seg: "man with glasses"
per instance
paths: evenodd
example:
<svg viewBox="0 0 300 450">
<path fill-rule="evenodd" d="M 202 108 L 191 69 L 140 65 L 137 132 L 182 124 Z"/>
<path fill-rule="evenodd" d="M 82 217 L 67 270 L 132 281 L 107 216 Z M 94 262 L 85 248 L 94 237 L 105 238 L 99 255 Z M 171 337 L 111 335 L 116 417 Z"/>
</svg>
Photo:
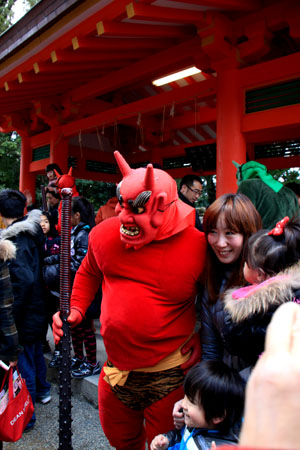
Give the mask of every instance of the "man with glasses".
<svg viewBox="0 0 300 450">
<path fill-rule="evenodd" d="M 182 201 L 190 206 L 195 207 L 195 202 L 198 200 L 202 193 L 202 181 L 200 177 L 196 175 L 185 175 L 182 179 L 180 183 L 179 192 L 179 197 Z M 195 226 L 198 230 L 203 231 L 203 228 L 199 216 L 196 210 L 196 215 Z"/>
</svg>

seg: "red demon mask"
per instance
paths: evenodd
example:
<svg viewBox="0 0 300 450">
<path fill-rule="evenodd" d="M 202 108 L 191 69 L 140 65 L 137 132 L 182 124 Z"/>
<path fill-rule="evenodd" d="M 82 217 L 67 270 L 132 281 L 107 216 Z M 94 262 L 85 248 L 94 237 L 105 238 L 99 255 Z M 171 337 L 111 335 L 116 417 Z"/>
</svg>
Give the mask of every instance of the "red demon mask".
<svg viewBox="0 0 300 450">
<path fill-rule="evenodd" d="M 129 247 L 133 247 L 137 249 L 149 243 L 154 240 L 161 240 L 181 231 L 190 225 L 194 225 L 195 219 L 195 210 L 178 199 L 177 186 L 174 179 L 161 169 L 154 169 L 150 163 L 147 168 L 131 169 L 119 151 L 114 151 L 115 157 L 123 177 L 117 188 L 117 196 L 119 202 L 116 207 L 116 212 L 119 216 L 121 224 L 120 232 L 121 240 Z"/>
<path fill-rule="evenodd" d="M 58 188 L 60 193 L 63 188 L 72 188 L 72 196 L 79 196 L 79 194 L 77 190 L 75 182 L 76 182 L 76 178 L 72 176 L 72 167 L 70 167 L 68 174 L 65 174 L 61 175 L 54 169 L 57 178 L 56 185 Z"/>
</svg>

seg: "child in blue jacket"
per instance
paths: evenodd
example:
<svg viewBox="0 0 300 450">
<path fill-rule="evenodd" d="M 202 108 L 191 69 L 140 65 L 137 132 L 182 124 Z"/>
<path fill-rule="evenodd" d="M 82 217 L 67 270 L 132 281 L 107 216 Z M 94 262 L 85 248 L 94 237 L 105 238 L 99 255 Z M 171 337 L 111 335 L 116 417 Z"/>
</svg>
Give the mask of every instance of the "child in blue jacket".
<svg viewBox="0 0 300 450">
<path fill-rule="evenodd" d="M 245 383 L 237 372 L 221 361 L 207 360 L 199 363 L 192 368 L 186 376 L 184 383 L 184 388 L 185 396 L 182 402 L 182 409 L 184 416 L 185 426 L 179 430 L 174 430 L 167 433 L 156 436 L 153 440 L 150 447 L 151 450 L 164 450 L 168 449 L 185 450 L 199 449 L 202 450 L 208 450 L 212 447 L 212 443 L 215 442 L 216 446 L 220 445 L 237 443 L 239 429 L 243 412 L 244 404 L 244 395 Z"/>
</svg>

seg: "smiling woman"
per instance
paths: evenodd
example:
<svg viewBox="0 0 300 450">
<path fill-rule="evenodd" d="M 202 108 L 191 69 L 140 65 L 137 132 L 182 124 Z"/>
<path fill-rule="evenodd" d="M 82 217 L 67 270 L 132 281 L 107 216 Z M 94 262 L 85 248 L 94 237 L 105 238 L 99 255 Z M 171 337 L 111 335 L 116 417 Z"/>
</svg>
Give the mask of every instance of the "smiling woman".
<svg viewBox="0 0 300 450">
<path fill-rule="evenodd" d="M 236 360 L 224 346 L 222 335 L 222 329 L 224 321 L 224 314 L 222 293 L 227 289 L 236 286 L 241 286 L 245 284 L 243 276 L 243 249 L 250 236 L 261 228 L 261 217 L 249 199 L 242 194 L 227 194 L 218 198 L 206 211 L 203 222 L 204 231 L 208 241 L 205 283 L 202 295 L 199 296 L 201 328 L 200 332 L 202 349 L 202 358 L 222 360 L 228 364 L 240 370 L 245 367 L 244 362 Z"/>
</svg>

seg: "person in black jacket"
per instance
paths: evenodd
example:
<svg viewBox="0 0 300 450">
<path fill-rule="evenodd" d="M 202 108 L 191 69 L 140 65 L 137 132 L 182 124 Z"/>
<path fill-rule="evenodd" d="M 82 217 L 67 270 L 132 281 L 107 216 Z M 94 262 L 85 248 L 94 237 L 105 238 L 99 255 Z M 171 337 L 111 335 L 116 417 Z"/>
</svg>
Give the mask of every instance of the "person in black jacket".
<svg viewBox="0 0 300 450">
<path fill-rule="evenodd" d="M 7 264 L 7 260 L 11 260 L 15 258 L 16 252 L 16 248 L 14 244 L 7 240 L 1 240 L 0 243 L 0 358 L 6 365 L 16 365 L 17 360 L 21 348 L 18 342 L 18 335 L 14 321 L 13 314 L 13 294 L 9 271 Z M 0 385 L 2 378 L 0 375 Z"/>
<path fill-rule="evenodd" d="M 202 193 L 202 182 L 201 178 L 196 175 L 185 175 L 182 179 L 180 183 L 178 195 L 181 200 L 185 203 L 194 208 L 195 208 L 195 202 L 198 200 Z M 195 227 L 200 231 L 204 231 L 197 211 L 195 211 Z"/>
<path fill-rule="evenodd" d="M 2 240 L 0 243 L 0 361 L 0 385 L 1 385 L 5 372 L 2 367 L 2 363 L 6 364 L 6 366 L 15 366 L 17 363 L 18 355 L 20 352 L 20 347 L 18 343 L 18 336 L 13 316 L 13 295 L 11 282 L 9 272 L 7 265 L 7 260 L 15 258 L 16 250 L 15 245 L 11 242 L 7 240 Z M 2 449 L 2 442 L 0 442 L 0 449 Z"/>
<path fill-rule="evenodd" d="M 86 316 L 79 325 L 72 329 L 72 343 L 74 352 L 74 356 L 71 361 L 72 377 L 77 378 L 82 378 L 100 373 L 100 363 L 96 361 L 96 339 L 93 324 L 93 319 L 100 317 L 101 289 L 99 289 L 94 300 L 86 312 Z M 88 236 L 91 229 L 95 224 L 95 219 L 93 207 L 88 200 L 83 197 L 72 197 L 71 222 L 72 227 L 71 232 L 71 259 L 70 263 L 71 273 L 71 285 L 73 283 L 76 273 L 87 252 L 88 246 Z M 59 284 L 60 270 L 60 255 L 53 255 L 43 260 L 47 264 L 44 274 L 46 282 L 56 283 Z M 56 362 L 51 367 L 58 367 L 60 363 L 60 356 L 57 352 Z"/>
<path fill-rule="evenodd" d="M 49 211 L 43 211 L 41 215 L 40 225 L 43 231 L 44 236 L 43 253 L 43 276 L 45 284 L 45 298 L 47 321 L 47 326 L 45 330 L 45 346 L 50 345 L 46 339 L 49 323 L 52 327 L 52 317 L 55 312 L 59 310 L 59 299 L 60 291 L 59 276 L 56 280 L 56 269 L 51 265 L 56 264 L 56 258 L 60 253 L 60 237 L 55 227 L 57 221 Z M 60 346 L 55 345 L 55 350 L 52 358 L 49 363 L 49 367 L 58 367 L 60 359 Z"/>
<path fill-rule="evenodd" d="M 231 367 L 241 370 L 248 366 L 245 362 L 231 353 L 225 342 L 223 334 L 224 313 L 224 294 L 225 290 L 246 284 L 243 274 L 243 251 L 250 236 L 261 228 L 261 217 L 249 199 L 242 194 L 224 194 L 209 206 L 204 216 L 203 224 L 208 243 L 206 259 L 206 271 L 204 279 L 205 284 L 203 292 L 198 295 L 201 326 L 200 331 L 200 340 L 202 351 L 202 359 L 207 360 L 211 359 L 222 360 Z"/>
<path fill-rule="evenodd" d="M 20 191 L 8 189 L 0 192 L 0 213 L 4 223 L 7 228 L 2 231 L 1 238 L 11 240 L 17 247 L 16 258 L 9 261 L 8 265 L 14 294 L 13 313 L 20 341 L 24 351 L 19 355 L 18 366 L 22 376 L 25 380 L 33 402 L 38 400 L 45 404 L 51 400 L 50 391 L 51 386 L 46 379 L 46 366 L 41 346 L 46 320 L 41 263 L 41 256 L 43 240 L 43 234 L 40 225 L 41 211 L 33 210 L 25 217 L 24 210 L 26 203 L 26 198 Z M 28 431 L 33 427 L 36 419 L 34 413 L 31 420 L 27 426 Z"/>
</svg>

